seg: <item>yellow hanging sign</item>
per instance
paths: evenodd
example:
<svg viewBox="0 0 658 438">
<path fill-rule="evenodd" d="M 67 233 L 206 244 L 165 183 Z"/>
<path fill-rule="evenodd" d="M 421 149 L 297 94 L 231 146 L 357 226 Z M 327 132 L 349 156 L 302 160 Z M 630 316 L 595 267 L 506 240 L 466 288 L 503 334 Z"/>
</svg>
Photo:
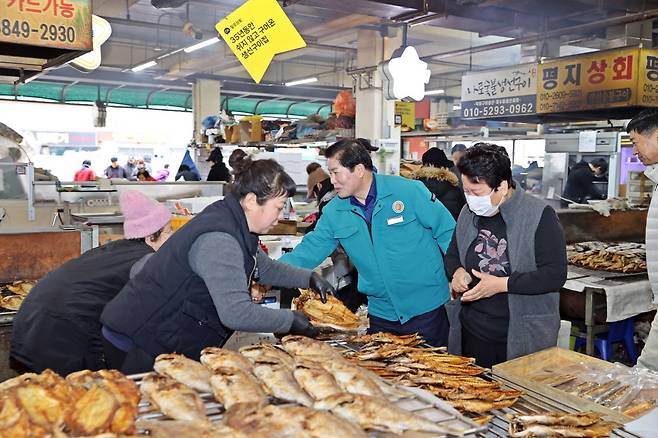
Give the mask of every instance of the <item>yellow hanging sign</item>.
<svg viewBox="0 0 658 438">
<path fill-rule="evenodd" d="M 301 36 L 276 0 L 249 0 L 216 25 L 216 29 L 224 40 L 241 62 L 256 83 L 260 82 L 275 55 L 281 53 L 305 47 L 306 44 Z"/>
</svg>

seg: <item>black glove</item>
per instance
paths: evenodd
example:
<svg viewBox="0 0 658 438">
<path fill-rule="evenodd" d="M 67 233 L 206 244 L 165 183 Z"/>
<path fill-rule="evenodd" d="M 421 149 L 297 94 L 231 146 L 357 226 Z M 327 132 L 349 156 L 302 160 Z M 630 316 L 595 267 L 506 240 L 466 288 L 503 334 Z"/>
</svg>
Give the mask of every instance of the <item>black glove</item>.
<svg viewBox="0 0 658 438">
<path fill-rule="evenodd" d="M 312 325 L 307 317 L 301 312 L 297 311 L 293 311 L 294 318 L 290 330 L 290 334 L 295 335 L 300 335 L 310 337 L 314 337 L 318 336 L 319 332 L 317 328 Z"/>
<path fill-rule="evenodd" d="M 330 283 L 317 273 L 313 272 L 310 278 L 309 283 L 309 287 L 319 293 L 321 301 L 326 304 L 327 299 L 326 297 L 327 293 L 328 293 L 334 296 L 336 292 L 334 287 Z"/>
</svg>

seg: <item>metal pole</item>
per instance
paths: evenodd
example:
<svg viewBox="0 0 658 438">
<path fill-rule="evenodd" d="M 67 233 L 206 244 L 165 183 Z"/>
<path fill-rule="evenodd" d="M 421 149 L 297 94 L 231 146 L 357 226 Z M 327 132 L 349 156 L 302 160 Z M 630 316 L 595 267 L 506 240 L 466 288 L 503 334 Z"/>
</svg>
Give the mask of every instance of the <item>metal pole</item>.
<svg viewBox="0 0 658 438">
<path fill-rule="evenodd" d="M 28 211 L 28 221 L 36 221 L 36 214 L 34 202 L 35 198 L 34 193 L 34 166 L 31 162 L 26 164 L 26 176 L 28 179 L 28 191 L 27 195 Z"/>
</svg>

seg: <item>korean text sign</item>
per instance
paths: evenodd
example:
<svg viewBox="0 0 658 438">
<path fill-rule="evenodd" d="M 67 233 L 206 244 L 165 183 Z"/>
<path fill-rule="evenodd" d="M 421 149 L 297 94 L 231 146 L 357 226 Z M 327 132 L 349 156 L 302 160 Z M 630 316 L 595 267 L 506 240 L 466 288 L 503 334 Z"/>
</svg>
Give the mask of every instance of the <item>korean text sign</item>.
<svg viewBox="0 0 658 438">
<path fill-rule="evenodd" d="M 415 129 L 416 107 L 416 102 L 395 101 L 395 113 L 396 117 L 399 116 L 400 120 L 399 125 L 402 125 L 411 130 Z"/>
<path fill-rule="evenodd" d="M 652 107 L 658 107 L 658 50 L 640 49 L 639 56 L 640 61 L 639 66 L 637 93 L 638 99 L 637 105 Z"/>
<path fill-rule="evenodd" d="M 305 47 L 306 44 L 301 36 L 276 0 L 249 0 L 216 25 L 216 29 L 243 65 L 255 82 L 259 83 L 264 75 L 273 57 L 277 54 Z"/>
<path fill-rule="evenodd" d="M 72 50 L 92 50 L 92 21 L 91 0 L 0 0 L 0 42 L 7 43 L 14 43 Z"/>
<path fill-rule="evenodd" d="M 525 64 L 508 68 L 483 72 L 462 76 L 461 104 L 463 118 L 481 118 L 514 116 L 532 114 L 536 114 L 536 92 L 537 64 Z"/>
<path fill-rule="evenodd" d="M 607 51 L 603 51 L 546 62 L 539 65 L 538 75 L 537 98 L 538 113 L 555 113 L 634 105 L 637 101 L 636 90 L 638 76 L 639 52 L 638 48 L 627 48 Z"/>
</svg>

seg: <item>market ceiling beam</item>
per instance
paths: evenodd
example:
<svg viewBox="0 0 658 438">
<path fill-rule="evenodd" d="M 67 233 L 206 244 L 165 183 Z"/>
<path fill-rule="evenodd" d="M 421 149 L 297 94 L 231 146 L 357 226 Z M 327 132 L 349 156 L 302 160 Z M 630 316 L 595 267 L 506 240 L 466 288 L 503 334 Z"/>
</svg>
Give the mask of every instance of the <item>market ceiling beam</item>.
<svg viewBox="0 0 658 438">
<path fill-rule="evenodd" d="M 423 59 L 444 59 L 464 55 L 488 51 L 501 48 L 530 43 L 551 38 L 557 38 L 565 34 L 582 33 L 611 26 L 625 24 L 652 19 L 658 17 L 658 9 L 652 9 L 643 12 L 605 19 L 574 26 L 559 28 L 549 31 L 528 36 L 495 43 L 461 49 L 424 56 Z"/>
</svg>

